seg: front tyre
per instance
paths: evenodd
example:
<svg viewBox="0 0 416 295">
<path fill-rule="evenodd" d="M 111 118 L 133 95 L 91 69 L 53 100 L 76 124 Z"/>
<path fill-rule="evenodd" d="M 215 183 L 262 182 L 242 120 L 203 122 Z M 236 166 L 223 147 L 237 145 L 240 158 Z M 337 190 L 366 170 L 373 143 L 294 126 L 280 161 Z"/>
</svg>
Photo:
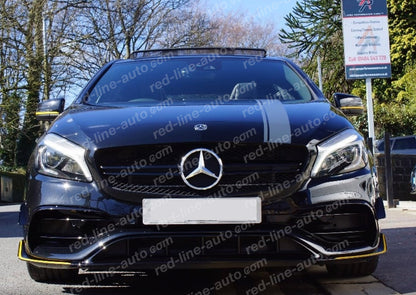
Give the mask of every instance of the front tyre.
<svg viewBox="0 0 416 295">
<path fill-rule="evenodd" d="M 365 261 L 347 263 L 331 264 L 327 264 L 326 266 L 328 273 L 334 276 L 339 277 L 355 277 L 371 275 L 376 269 L 378 264 L 378 256 L 374 256 L 369 258 Z"/>
<path fill-rule="evenodd" d="M 39 267 L 34 265 L 30 263 L 27 263 L 27 267 L 30 277 L 34 280 L 38 282 L 49 283 L 72 283 L 77 281 L 78 275 L 78 269 L 54 269 Z"/>
</svg>

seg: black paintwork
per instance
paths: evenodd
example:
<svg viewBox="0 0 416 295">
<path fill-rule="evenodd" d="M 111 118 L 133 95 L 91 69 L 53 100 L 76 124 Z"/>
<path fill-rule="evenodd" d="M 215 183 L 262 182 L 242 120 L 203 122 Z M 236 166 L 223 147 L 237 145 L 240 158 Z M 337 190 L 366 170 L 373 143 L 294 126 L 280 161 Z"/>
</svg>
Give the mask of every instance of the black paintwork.
<svg viewBox="0 0 416 295">
<path fill-rule="evenodd" d="M 110 107 L 90 105 L 84 101 L 89 91 L 114 62 L 111 62 L 102 68 L 88 84 L 71 107 L 56 119 L 48 132 L 57 134 L 86 148 L 88 152 L 87 157 L 94 179 L 97 179 L 97 171 L 93 160 L 94 152 L 98 149 L 122 146 L 132 146 L 150 144 L 216 142 L 229 141 L 245 132 L 254 128 L 255 134 L 245 140 L 248 142 L 264 143 L 264 120 L 261 111 L 257 110 L 248 115 L 244 115 L 249 108 L 258 105 L 255 100 L 230 101 L 208 106 L 203 103 L 191 102 L 176 102 L 158 109 L 152 104 L 129 107 Z M 29 176 L 28 197 L 22 208 L 20 220 L 25 224 L 26 251 L 30 256 L 32 248 L 27 244 L 30 233 L 30 222 L 35 213 L 42 210 L 64 209 L 73 210 L 94 209 L 108 216 L 124 216 L 141 209 L 140 201 L 124 201 L 113 198 L 100 189 L 95 182 L 87 183 L 59 179 L 38 174 L 34 166 L 34 157 L 32 157 L 29 166 Z M 353 128 L 349 121 L 327 101 L 319 90 L 299 68 L 288 60 L 282 59 L 301 75 L 314 93 L 315 99 L 306 103 L 282 104 L 289 119 L 292 144 L 307 145 L 312 142 L 316 144 L 346 129 Z M 296 210 L 308 208 L 310 201 L 307 188 L 305 190 L 285 200 L 280 200 L 263 207 L 270 213 L 290 214 Z M 202 132 L 194 130 L 194 124 L 208 124 L 208 129 Z M 196 114 L 190 119 L 185 119 L 186 114 Z M 58 258 L 52 251 L 48 258 Z M 370 173 L 368 169 L 358 173 Z M 98 245 L 91 247 L 98 251 Z M 66 258 L 61 255 L 60 259 Z"/>
<path fill-rule="evenodd" d="M 250 108 L 257 105 L 257 101 L 247 101 L 229 102 L 213 107 L 198 103 L 189 103 L 173 104 L 156 111 L 154 106 L 126 107 L 103 107 L 81 106 L 67 111 L 54 123 L 49 132 L 58 134 L 78 144 L 92 148 L 105 148 L 119 146 L 184 142 L 217 142 L 230 140 L 255 127 L 256 135 L 247 139 L 248 142 L 263 142 L 263 119 L 260 111 L 256 110 L 248 116 L 246 111 Z M 321 141 L 347 128 L 353 128 L 347 119 L 338 113 L 325 101 L 313 101 L 308 103 L 294 104 L 283 104 L 288 115 L 292 132 L 292 143 L 306 145 L 312 140 Z M 200 123 L 209 125 L 207 130 L 203 132 L 195 131 L 193 126 Z M 195 114 L 189 120 L 187 114 Z M 329 118 L 327 122 L 323 120 Z"/>
</svg>

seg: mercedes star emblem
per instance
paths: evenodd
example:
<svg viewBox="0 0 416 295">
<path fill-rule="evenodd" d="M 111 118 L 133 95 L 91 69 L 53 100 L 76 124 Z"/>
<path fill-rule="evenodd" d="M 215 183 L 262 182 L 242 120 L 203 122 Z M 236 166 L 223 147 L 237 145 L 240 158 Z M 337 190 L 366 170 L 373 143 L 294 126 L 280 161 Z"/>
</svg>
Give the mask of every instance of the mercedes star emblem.
<svg viewBox="0 0 416 295">
<path fill-rule="evenodd" d="M 197 131 L 204 131 L 208 129 L 208 126 L 205 124 L 198 124 L 194 125 L 194 130 Z"/>
<path fill-rule="evenodd" d="M 219 183 L 223 173 L 223 166 L 222 161 L 217 154 L 210 150 L 202 148 L 198 148 L 200 149 L 195 149 L 187 153 L 182 159 L 180 165 L 180 173 L 182 178 L 186 185 L 194 189 L 199 190 L 207 190 L 212 188 Z"/>
</svg>

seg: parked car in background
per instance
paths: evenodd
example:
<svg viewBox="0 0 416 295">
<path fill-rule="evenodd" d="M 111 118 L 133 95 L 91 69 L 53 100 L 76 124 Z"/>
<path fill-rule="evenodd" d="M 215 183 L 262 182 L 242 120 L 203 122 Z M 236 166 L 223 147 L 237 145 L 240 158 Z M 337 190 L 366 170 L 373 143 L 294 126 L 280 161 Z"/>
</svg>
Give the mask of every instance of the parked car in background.
<svg viewBox="0 0 416 295">
<path fill-rule="evenodd" d="M 416 194 L 416 166 L 415 166 L 412 171 L 411 173 L 410 180 L 411 189 L 410 193 L 412 194 Z"/>
<path fill-rule="evenodd" d="M 410 135 L 412 136 L 394 137 L 390 138 L 391 153 L 394 154 L 403 154 L 408 155 L 412 154 L 416 155 L 416 135 Z M 376 153 L 384 153 L 385 143 L 384 139 L 383 139 L 376 141 Z"/>
</svg>

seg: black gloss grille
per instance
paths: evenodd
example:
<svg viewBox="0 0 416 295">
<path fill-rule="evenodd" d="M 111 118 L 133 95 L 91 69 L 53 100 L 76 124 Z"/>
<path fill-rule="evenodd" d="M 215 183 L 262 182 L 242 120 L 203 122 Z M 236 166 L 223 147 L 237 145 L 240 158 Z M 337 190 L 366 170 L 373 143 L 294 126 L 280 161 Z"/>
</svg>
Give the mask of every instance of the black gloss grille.
<svg viewBox="0 0 416 295">
<path fill-rule="evenodd" d="M 55 210 L 43 210 L 36 213 L 31 220 L 28 238 L 29 246 L 33 253 L 39 255 L 47 255 L 44 253 L 68 253 L 68 251 L 79 252 L 82 247 L 74 247 L 75 244 L 85 238 L 83 246 L 87 246 L 89 242 L 94 243 L 108 233 L 100 230 L 107 229 L 108 223 L 114 222 L 108 216 L 96 211 L 86 210 L 75 211 L 54 209 Z"/>
<path fill-rule="evenodd" d="M 341 244 L 347 241 L 348 249 L 363 247 L 373 246 L 377 239 L 377 224 L 376 226 L 374 215 L 369 207 L 365 206 L 347 205 L 343 205 L 341 208 L 325 214 L 318 218 L 314 218 L 313 221 L 305 225 L 302 229 L 304 232 L 303 234 L 316 241 L 320 244 L 330 248 L 338 244 Z M 296 217 L 302 220 L 308 220 L 307 214 L 306 215 Z M 320 211 L 324 213 L 324 208 Z"/>
<path fill-rule="evenodd" d="M 241 235 L 224 240 L 219 243 L 212 242 L 213 247 L 207 247 L 209 240 L 214 241 L 218 240 L 218 235 L 210 234 L 202 234 L 198 236 L 185 236 L 172 234 L 168 234 L 169 238 L 147 237 L 136 237 L 119 241 L 109 246 L 103 251 L 94 256 L 92 260 L 95 263 L 102 263 L 111 259 L 116 260 L 121 260 L 127 257 L 132 257 L 137 253 L 150 253 L 150 249 L 156 245 L 164 245 L 157 253 L 153 253 L 151 257 L 147 256 L 147 260 L 162 258 L 179 260 L 179 257 L 184 262 L 203 259 L 211 257 L 216 259 L 221 257 L 236 258 L 243 258 L 264 257 L 264 255 L 275 258 L 281 257 L 287 259 L 292 256 L 301 259 L 310 256 L 309 252 L 288 237 L 284 237 L 277 241 L 271 242 L 267 242 L 255 251 L 247 251 L 247 249 L 253 245 L 257 245 L 262 240 L 266 241 L 270 238 L 268 235 L 254 234 Z M 191 251 L 196 248 L 201 249 L 197 255 Z"/>
<path fill-rule="evenodd" d="M 228 149 L 219 148 L 222 144 L 214 143 L 184 143 L 168 145 L 148 145 L 102 149 L 97 151 L 94 156 L 100 175 L 104 181 L 105 187 L 117 192 L 181 196 L 201 195 L 200 191 L 196 191 L 186 186 L 180 175 L 179 164 L 184 156 L 193 149 L 204 148 L 214 151 L 221 159 L 224 165 L 223 175 L 218 185 L 209 191 L 202 194 L 210 194 L 226 186 L 235 186 L 238 181 L 246 180 L 244 185 L 240 187 L 244 193 L 255 193 L 263 190 L 271 185 L 288 181 L 292 185 L 296 185 L 296 177 L 304 171 L 308 160 L 308 152 L 305 146 L 283 144 L 274 146 L 274 145 L 250 143 L 235 145 Z"/>
</svg>

